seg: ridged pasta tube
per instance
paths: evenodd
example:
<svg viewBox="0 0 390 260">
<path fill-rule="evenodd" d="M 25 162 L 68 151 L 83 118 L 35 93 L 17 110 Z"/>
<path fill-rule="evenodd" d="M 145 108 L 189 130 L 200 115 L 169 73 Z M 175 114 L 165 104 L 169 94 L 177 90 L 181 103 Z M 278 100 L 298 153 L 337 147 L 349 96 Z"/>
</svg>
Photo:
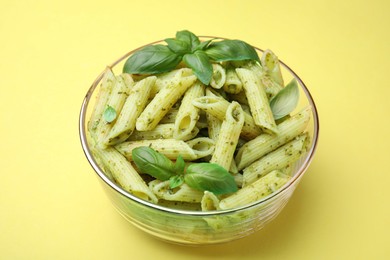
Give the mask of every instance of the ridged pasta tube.
<svg viewBox="0 0 390 260">
<path fill-rule="evenodd" d="M 199 109 L 192 104 L 192 100 L 196 98 L 204 96 L 204 85 L 199 81 L 198 81 L 188 89 L 185 93 L 183 98 L 175 121 L 174 128 L 173 136 L 175 139 L 182 140 L 191 133 L 196 126 L 196 124 L 200 116 L 199 113 Z"/>
<path fill-rule="evenodd" d="M 301 111 L 293 116 L 287 119 L 278 125 L 278 134 L 276 135 L 262 134 L 254 139 L 249 141 L 240 148 L 235 159 L 238 169 L 241 170 L 266 154 L 272 151 L 291 140 L 303 132 L 307 126 L 310 119 L 310 108 L 306 108 Z"/>
<path fill-rule="evenodd" d="M 212 77 L 210 82 L 210 86 L 216 89 L 220 89 L 224 86 L 226 79 L 226 72 L 224 68 L 219 64 L 212 64 L 213 70 L 213 72 Z"/>
<path fill-rule="evenodd" d="M 281 169 L 285 167 L 290 164 L 292 164 L 297 160 L 298 160 L 303 153 L 306 152 L 306 143 L 309 136 L 305 133 L 300 135 L 293 140 L 280 147 L 264 156 L 247 167 L 243 171 L 243 178 L 244 176 L 243 185 L 244 187 L 252 183 L 258 179 L 266 175 L 270 172 L 277 169 Z"/>
<path fill-rule="evenodd" d="M 178 69 L 158 75 L 155 83 L 151 91 L 151 97 L 153 97 L 162 89 L 167 86 L 171 84 L 176 80 L 177 74 L 178 74 L 183 77 L 193 75 L 192 70 L 188 68 L 181 68 L 183 69 Z"/>
<path fill-rule="evenodd" d="M 115 148 L 129 160 L 132 160 L 132 149 L 143 146 L 148 146 L 166 156 L 170 159 L 175 160 L 180 154 L 184 160 L 192 161 L 201 158 L 205 157 L 213 153 L 215 144 L 213 140 L 209 138 L 203 137 L 199 137 L 186 142 L 181 140 L 169 139 L 146 140 L 138 141 L 132 141 L 124 142 L 115 146 Z"/>
<path fill-rule="evenodd" d="M 284 86 L 284 83 L 281 71 L 279 59 L 278 58 L 271 50 L 268 49 L 263 52 L 261 59 L 262 64 L 266 74 L 267 74 L 277 83 L 281 86 Z"/>
<path fill-rule="evenodd" d="M 199 98 L 195 99 L 192 103 L 197 107 L 212 115 L 220 120 L 224 120 L 226 111 L 230 103 L 222 97 L 212 96 L 206 96 Z M 241 136 L 243 139 L 250 140 L 256 137 L 262 133 L 260 129 L 254 122 L 253 118 L 249 114 L 244 112 L 244 124 L 242 129 Z"/>
<path fill-rule="evenodd" d="M 96 102 L 92 113 L 88 124 L 88 129 L 91 134 L 94 133 L 102 117 L 104 111 L 112 89 L 115 83 L 115 76 L 112 71 L 111 68 L 107 67 L 104 73 L 96 99 Z"/>
<path fill-rule="evenodd" d="M 226 209 L 235 208 L 241 206 L 248 205 L 261 199 L 271 194 L 279 189 L 289 181 L 290 176 L 284 175 L 280 170 L 274 170 L 265 176 L 259 179 L 251 184 L 246 186 L 230 196 L 221 200 L 219 204 L 220 209 Z"/>
<path fill-rule="evenodd" d="M 256 125 L 260 126 L 263 130 L 274 133 L 277 133 L 277 129 L 275 121 L 273 117 L 272 111 L 270 107 L 268 98 L 264 89 L 260 84 L 259 79 L 253 71 L 247 69 L 241 68 L 237 68 L 236 71 L 239 77 L 243 84 L 243 87 L 245 91 L 254 121 Z"/>
<path fill-rule="evenodd" d="M 217 196 L 213 193 L 208 191 L 204 191 L 203 198 L 202 196 L 201 203 L 201 207 L 202 211 L 207 211 L 218 210 L 220 209 L 219 204 L 219 200 Z"/>
<path fill-rule="evenodd" d="M 181 73 L 177 73 L 171 83 L 162 88 L 156 95 L 152 100 L 146 107 L 139 117 L 136 122 L 136 129 L 139 131 L 145 131 L 153 129 L 159 122 L 168 112 L 172 107 L 182 96 L 191 85 L 195 82 L 197 78 L 193 75 L 187 76 L 183 76 L 185 70 L 181 70 Z"/>
<path fill-rule="evenodd" d="M 226 68 L 226 79 L 225 83 L 223 87 L 224 91 L 231 94 L 237 94 L 241 92 L 242 90 L 242 83 L 237 74 L 234 67 L 229 66 L 229 67 Z"/>
<path fill-rule="evenodd" d="M 216 163 L 224 168 L 229 171 L 233 159 L 233 155 L 244 123 L 244 113 L 241 107 L 237 102 L 233 101 L 228 107 L 226 111 L 224 120 L 222 122 L 220 133 L 215 145 L 215 150 L 210 161 L 212 163 Z"/>
<path fill-rule="evenodd" d="M 170 184 L 169 180 L 167 181 L 153 180 L 155 181 L 150 182 L 149 185 L 150 190 L 159 198 L 170 201 L 175 201 L 186 202 L 197 203 L 201 202 L 203 195 L 203 191 L 196 190 L 190 187 L 184 183 L 178 187 L 170 190 Z"/>
<path fill-rule="evenodd" d="M 158 199 L 154 194 L 149 188 L 136 170 L 132 166 L 130 162 L 126 160 L 126 158 L 116 150 L 113 148 L 109 147 L 105 149 L 101 149 L 97 148 L 94 151 L 95 153 L 103 164 L 109 171 L 118 184 L 125 190 L 138 197 L 145 200 L 151 201 L 157 203 Z"/>
<path fill-rule="evenodd" d="M 167 124 L 161 124 L 157 125 L 154 129 L 147 131 L 137 131 L 135 130 L 132 134 L 127 140 L 128 141 L 150 140 L 163 139 L 173 139 L 174 125 L 173 123 L 169 123 Z M 199 133 L 199 129 L 196 127 L 187 135 L 182 137 L 182 140 L 185 141 L 195 138 L 195 136 Z"/>
<path fill-rule="evenodd" d="M 106 107 L 111 106 L 116 112 L 118 114 L 120 113 L 125 102 L 130 92 L 132 85 L 125 83 L 130 81 L 125 81 L 122 75 L 116 76 L 116 80 L 108 100 Z M 105 141 L 115 121 L 108 123 L 102 118 L 100 121 L 98 126 L 96 130 L 96 135 L 97 143 L 100 148 L 104 148 L 108 146 Z"/>
<path fill-rule="evenodd" d="M 152 88 L 156 80 L 156 76 L 150 76 L 136 83 L 131 90 L 121 111 L 119 115 L 105 141 L 105 145 L 114 145 L 124 141 L 131 135 L 135 128 L 136 121 L 138 117 L 141 113 L 145 107 L 149 97 Z"/>
</svg>

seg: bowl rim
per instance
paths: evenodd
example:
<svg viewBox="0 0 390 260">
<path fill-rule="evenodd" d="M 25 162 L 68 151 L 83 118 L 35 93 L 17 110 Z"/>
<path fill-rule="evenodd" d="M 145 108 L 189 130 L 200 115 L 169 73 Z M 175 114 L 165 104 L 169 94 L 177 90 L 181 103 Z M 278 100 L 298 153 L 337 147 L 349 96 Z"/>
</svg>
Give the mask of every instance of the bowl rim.
<svg viewBox="0 0 390 260">
<path fill-rule="evenodd" d="M 317 108 L 310 92 L 302 80 L 289 66 L 279 59 L 280 64 L 294 76 L 294 77 L 299 83 L 307 98 L 312 110 L 314 128 L 312 144 L 308 151 L 305 159 L 302 164 L 292 178 L 283 186 L 275 192 L 255 202 L 242 206 L 224 210 L 202 211 L 175 209 L 159 205 L 142 199 L 126 191 L 109 179 L 98 165 L 92 154 L 87 141 L 86 124 L 86 113 L 88 106 L 90 100 L 96 87 L 97 87 L 101 80 L 107 67 L 112 68 L 138 50 L 146 46 L 163 42 L 163 40 L 158 40 L 144 45 L 132 50 L 119 58 L 109 65 L 101 72 L 93 82 L 85 96 L 82 103 L 79 115 L 79 135 L 82 148 L 87 159 L 97 175 L 112 189 L 120 195 L 137 203 L 151 208 L 156 210 L 178 215 L 193 216 L 209 216 L 222 215 L 234 213 L 258 206 L 267 202 L 287 191 L 293 184 L 297 183 L 306 171 L 310 164 L 314 156 L 317 147 L 319 136 L 319 118 Z M 201 39 L 211 39 L 224 40 L 229 38 L 209 36 L 197 36 Z M 263 54 L 264 50 L 254 46 L 251 46 Z"/>
</svg>

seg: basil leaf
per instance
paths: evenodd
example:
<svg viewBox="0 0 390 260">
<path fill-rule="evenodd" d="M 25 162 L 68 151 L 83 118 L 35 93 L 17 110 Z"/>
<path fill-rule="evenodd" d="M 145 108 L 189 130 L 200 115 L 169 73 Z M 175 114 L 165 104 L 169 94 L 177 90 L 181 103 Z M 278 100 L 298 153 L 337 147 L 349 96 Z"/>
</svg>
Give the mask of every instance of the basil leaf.
<svg viewBox="0 0 390 260">
<path fill-rule="evenodd" d="M 183 185 L 184 179 L 183 175 L 174 175 L 176 176 L 172 176 L 169 180 L 170 188 L 173 189 L 181 185 L 182 183 Z"/>
<path fill-rule="evenodd" d="M 260 62 L 260 60 L 256 51 L 252 46 L 242 41 L 238 40 L 221 40 L 223 41 L 215 42 L 211 43 L 205 51 L 208 56 L 213 60 L 218 62 L 221 61 L 229 61 L 250 60 L 254 60 Z"/>
<path fill-rule="evenodd" d="M 299 99 L 299 91 L 297 82 L 294 78 L 290 83 L 275 95 L 270 101 L 270 106 L 275 120 L 282 118 L 287 115 L 291 113 L 294 110 L 298 103 Z"/>
<path fill-rule="evenodd" d="M 205 50 L 211 42 L 213 40 L 207 40 L 209 41 L 204 41 L 199 44 L 196 48 L 196 50 Z"/>
<path fill-rule="evenodd" d="M 115 109 L 112 107 L 108 105 L 103 114 L 103 117 L 106 122 L 109 123 L 113 122 L 116 118 L 117 114 Z"/>
<path fill-rule="evenodd" d="M 169 179 L 170 177 L 175 175 L 174 168 L 172 161 L 162 154 L 149 147 L 143 146 L 142 147 L 138 147 L 132 150 L 132 157 L 134 162 L 142 173 L 148 174 L 160 180 L 164 181 Z"/>
<path fill-rule="evenodd" d="M 181 57 L 170 50 L 168 46 L 162 45 L 151 45 L 147 46 L 136 52 L 128 58 L 124 66 L 123 71 L 124 73 L 137 74 L 155 74 L 169 71 L 174 69 L 181 61 Z"/>
<path fill-rule="evenodd" d="M 176 39 L 170 38 L 164 40 L 167 42 L 168 46 L 169 49 L 175 53 L 179 55 L 183 55 L 187 53 L 191 52 L 191 50 L 190 45 L 186 42 L 181 41 Z"/>
<path fill-rule="evenodd" d="M 176 174 L 182 174 L 184 172 L 185 166 L 185 162 L 182 156 L 180 154 L 177 158 L 175 163 L 173 169 Z"/>
<path fill-rule="evenodd" d="M 193 70 L 193 72 L 197 77 L 203 84 L 208 85 L 210 82 L 212 77 L 213 71 L 212 65 L 208 57 L 205 53 L 206 52 L 202 51 L 198 50 L 199 51 L 195 51 L 195 53 L 191 54 L 187 54 L 183 56 L 183 60 L 185 64 Z"/>
<path fill-rule="evenodd" d="M 196 164 L 192 164 L 188 167 L 185 175 L 184 176 L 184 180 L 186 184 L 195 189 L 212 192 L 217 195 L 229 193 L 237 191 L 238 189 L 233 176 L 225 169 L 218 164 L 210 163 L 198 163 Z"/>
<path fill-rule="evenodd" d="M 196 35 L 191 32 L 187 30 L 183 30 L 176 33 L 176 39 L 180 41 L 182 41 L 186 43 L 190 46 L 191 50 L 193 52 L 200 43 L 200 41 L 199 39 Z"/>
</svg>

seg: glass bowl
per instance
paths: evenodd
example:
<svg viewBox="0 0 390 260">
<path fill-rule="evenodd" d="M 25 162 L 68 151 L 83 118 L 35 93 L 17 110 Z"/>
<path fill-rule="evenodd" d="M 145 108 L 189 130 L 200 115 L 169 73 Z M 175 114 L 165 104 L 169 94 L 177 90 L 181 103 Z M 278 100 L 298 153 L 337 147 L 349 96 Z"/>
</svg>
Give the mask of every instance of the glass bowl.
<svg viewBox="0 0 390 260">
<path fill-rule="evenodd" d="M 88 140 L 87 125 L 94 103 L 98 85 L 102 79 L 104 71 L 98 76 L 89 89 L 82 104 L 79 121 L 79 130 L 82 147 L 88 161 L 97 175 L 102 187 L 114 206 L 122 216 L 135 226 L 156 237 L 166 241 L 179 244 L 196 245 L 212 244 L 232 241 L 249 235 L 261 229 L 278 215 L 289 200 L 307 169 L 313 157 L 318 140 L 319 128 L 319 120 L 315 104 L 309 91 L 297 74 L 280 60 L 283 77 L 287 81 L 296 78 L 300 88 L 300 101 L 296 110 L 311 105 L 312 116 L 307 129 L 310 135 L 311 141 L 308 151 L 295 165 L 292 177 L 283 187 L 270 195 L 254 203 L 234 209 L 202 212 L 168 208 L 141 199 L 127 192 L 105 175 L 104 171 L 100 168 L 91 151 Z M 128 53 L 108 66 L 117 74 L 121 72 L 125 59 L 143 46 Z M 217 37 L 202 36 L 201 41 Z M 264 50 L 255 47 L 260 56 Z M 149 44 L 163 43 L 161 41 L 157 41 Z"/>
</svg>

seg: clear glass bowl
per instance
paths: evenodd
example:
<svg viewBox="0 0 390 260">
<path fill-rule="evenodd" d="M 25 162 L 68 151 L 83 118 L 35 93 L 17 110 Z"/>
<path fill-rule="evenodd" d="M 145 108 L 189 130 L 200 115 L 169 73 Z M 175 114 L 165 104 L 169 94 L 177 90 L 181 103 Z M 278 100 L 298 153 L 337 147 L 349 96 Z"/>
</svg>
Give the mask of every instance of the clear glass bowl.
<svg viewBox="0 0 390 260">
<path fill-rule="evenodd" d="M 294 71 L 281 61 L 283 77 L 287 83 L 294 77 L 299 84 L 301 95 L 297 111 L 306 106 L 311 106 L 312 112 L 312 117 L 307 130 L 310 134 L 311 142 L 308 153 L 295 164 L 293 176 L 289 182 L 276 192 L 254 203 L 242 207 L 220 211 L 212 211 L 204 212 L 173 209 L 157 205 L 143 200 L 125 191 L 107 177 L 92 155 L 88 140 L 87 127 L 88 120 L 95 101 L 96 90 L 103 76 L 103 72 L 97 77 L 88 91 L 82 104 L 79 121 L 80 138 L 83 150 L 90 164 L 97 175 L 104 190 L 119 213 L 132 224 L 152 235 L 163 240 L 173 243 L 195 245 L 210 244 L 226 242 L 241 238 L 250 235 L 263 227 L 275 218 L 284 207 L 292 195 L 312 160 L 318 140 L 319 128 L 319 120 L 315 104 L 306 86 Z M 128 53 L 108 66 L 117 74 L 121 73 L 124 61 L 139 48 Z M 201 40 L 216 38 L 203 36 Z M 256 48 L 260 56 L 264 50 Z M 162 43 L 161 40 L 150 44 Z"/>
</svg>

